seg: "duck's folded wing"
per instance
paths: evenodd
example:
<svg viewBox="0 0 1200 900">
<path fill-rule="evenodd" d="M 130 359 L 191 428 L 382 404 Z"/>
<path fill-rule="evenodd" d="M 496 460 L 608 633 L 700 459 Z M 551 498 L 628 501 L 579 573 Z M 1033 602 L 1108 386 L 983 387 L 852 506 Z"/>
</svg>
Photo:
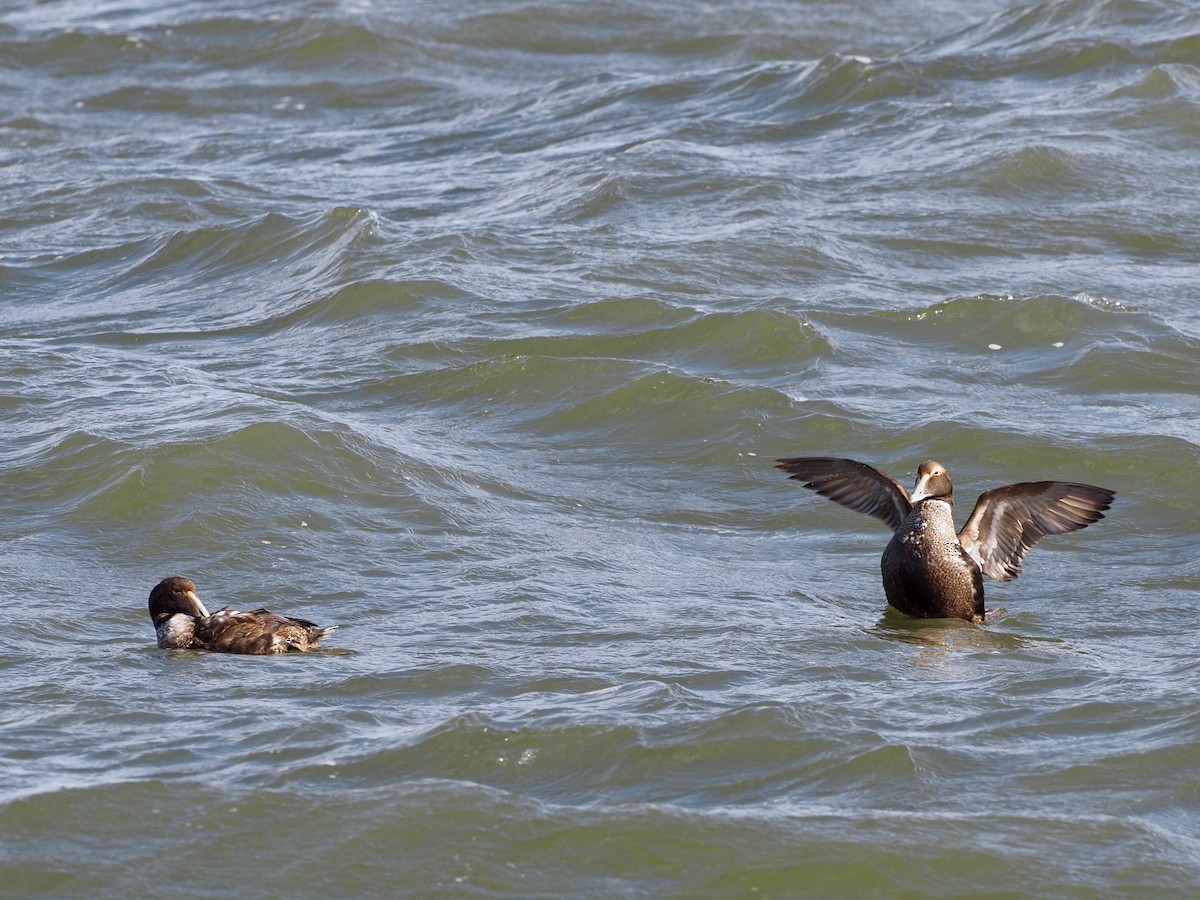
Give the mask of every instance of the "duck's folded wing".
<svg viewBox="0 0 1200 900">
<path fill-rule="evenodd" d="M 1047 481 L 1013 484 L 988 491 L 980 496 L 971 515 L 959 533 L 961 545 L 977 562 L 985 574 L 998 581 L 1009 581 L 1019 576 L 1023 560 L 1029 550 L 1047 535 L 1066 533 L 1081 529 L 1103 517 L 1102 511 L 1108 509 L 1115 495 L 1113 491 L 1089 485 L 1064 482 Z"/>
<path fill-rule="evenodd" d="M 912 508 L 907 491 L 898 481 L 869 465 L 850 459 L 818 457 L 780 459 L 776 461 L 776 468 L 788 473 L 791 479 L 802 482 L 804 486 L 847 508 L 879 518 L 895 531 Z"/>
<path fill-rule="evenodd" d="M 316 649 L 321 640 L 336 629 L 336 625 L 322 627 L 308 620 L 280 615 L 263 608 L 246 612 L 223 608 L 197 624 L 196 643 L 213 651 L 247 654 L 263 654 Z"/>
<path fill-rule="evenodd" d="M 197 623 L 196 643 L 211 651 L 247 654 L 261 654 L 270 652 L 274 641 L 274 633 L 284 619 L 265 610 L 256 610 L 247 612 L 224 608 Z"/>
</svg>

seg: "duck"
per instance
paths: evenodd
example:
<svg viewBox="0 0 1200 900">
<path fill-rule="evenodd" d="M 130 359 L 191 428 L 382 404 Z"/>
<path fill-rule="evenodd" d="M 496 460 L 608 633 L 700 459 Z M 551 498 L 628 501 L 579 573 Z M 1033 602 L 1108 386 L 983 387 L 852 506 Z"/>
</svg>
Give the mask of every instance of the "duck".
<svg viewBox="0 0 1200 900">
<path fill-rule="evenodd" d="M 964 526 L 956 532 L 953 517 L 953 486 L 948 468 L 933 459 L 921 463 L 911 496 L 900 482 L 869 464 L 845 458 L 800 457 L 778 459 L 774 465 L 805 487 L 841 505 L 883 520 L 894 532 L 881 557 L 882 580 L 888 604 L 907 616 L 923 618 L 958 618 L 981 624 L 986 621 L 983 575 L 1002 583 L 1018 577 L 1026 554 L 1046 536 L 1077 531 L 1103 518 L 1116 496 L 1114 491 L 1092 485 L 1061 481 L 1022 482 L 991 489 L 980 495 Z"/>
<path fill-rule="evenodd" d="M 158 647 L 164 649 L 192 649 L 229 653 L 259 655 L 317 650 L 321 640 L 336 629 L 337 625 L 321 627 L 307 620 L 283 616 L 262 608 L 249 611 L 238 611 L 225 607 L 210 614 L 199 598 L 194 582 L 182 576 L 171 576 L 160 581 L 150 593 L 148 602 L 149 612 L 156 630 Z"/>
</svg>

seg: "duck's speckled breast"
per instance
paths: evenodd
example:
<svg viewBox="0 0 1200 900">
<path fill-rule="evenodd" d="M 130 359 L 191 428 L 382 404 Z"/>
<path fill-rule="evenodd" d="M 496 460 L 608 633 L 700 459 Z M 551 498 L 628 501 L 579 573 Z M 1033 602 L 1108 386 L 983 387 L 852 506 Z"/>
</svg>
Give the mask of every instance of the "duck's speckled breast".
<svg viewBox="0 0 1200 900">
<path fill-rule="evenodd" d="M 196 621 L 194 617 L 181 613 L 177 613 L 160 623 L 156 628 L 158 646 L 163 649 L 187 649 L 191 647 L 195 636 Z"/>
<path fill-rule="evenodd" d="M 957 617 L 981 621 L 984 614 L 982 573 L 960 544 L 954 526 L 951 507 L 944 501 L 930 499 L 919 502 L 896 531 L 884 552 L 881 562 L 883 581 L 888 602 L 903 613 L 920 617 Z"/>
</svg>

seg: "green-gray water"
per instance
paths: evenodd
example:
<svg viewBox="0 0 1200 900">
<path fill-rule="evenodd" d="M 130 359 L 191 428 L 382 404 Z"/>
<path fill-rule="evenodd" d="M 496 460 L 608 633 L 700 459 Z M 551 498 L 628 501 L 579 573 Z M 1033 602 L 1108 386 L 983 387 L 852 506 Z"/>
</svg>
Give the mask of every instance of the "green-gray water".
<svg viewBox="0 0 1200 900">
<path fill-rule="evenodd" d="M 0 6 L 0 454 L 0 675 L 0 893 L 13 896 L 397 897 L 1196 896 L 1200 888 L 1200 640 L 1196 636 L 1200 438 L 1200 14 L 1190 0 L 791 2 L 523 2 L 63 3 Z M 802 491 L 770 466 L 778 455 L 864 458 L 910 483 L 917 463 L 935 456 L 955 474 L 960 521 L 980 491 L 1010 481 L 1063 478 L 1119 492 L 1104 522 L 1037 546 L 1017 582 L 987 585 L 992 624 L 911 621 L 885 611 L 877 566 L 887 528 Z M 208 607 L 260 605 L 340 627 L 320 655 L 253 659 L 157 650 L 145 600 L 157 579 L 176 572 L 194 578 Z"/>
</svg>

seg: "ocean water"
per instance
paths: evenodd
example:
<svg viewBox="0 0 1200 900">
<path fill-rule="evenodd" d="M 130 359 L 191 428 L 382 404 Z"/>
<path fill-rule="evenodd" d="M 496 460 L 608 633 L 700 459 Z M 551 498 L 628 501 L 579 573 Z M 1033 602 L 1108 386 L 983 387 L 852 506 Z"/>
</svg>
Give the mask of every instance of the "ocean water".
<svg viewBox="0 0 1200 900">
<path fill-rule="evenodd" d="M 0 892 L 7 896 L 327 897 L 1195 897 L 1200 891 L 1200 569 L 1196 539 L 1200 489 L 1200 15 L 1191 0 L 602 1 L 54 3 L 0 4 L 0 625 Z M 937 457 L 955 474 L 960 522 L 979 491 L 1007 482 L 1058 478 L 1104 485 L 1119 495 L 1105 521 L 1037 546 L 1017 582 L 988 585 L 990 624 L 910 620 L 886 610 L 877 567 L 887 528 L 789 484 L 771 461 L 801 454 L 868 460 L 909 484 L 920 461 Z M 169 573 L 193 577 L 208 608 L 262 606 L 340 627 L 321 653 L 264 659 L 157 650 L 145 604 L 150 587 Z"/>
</svg>

